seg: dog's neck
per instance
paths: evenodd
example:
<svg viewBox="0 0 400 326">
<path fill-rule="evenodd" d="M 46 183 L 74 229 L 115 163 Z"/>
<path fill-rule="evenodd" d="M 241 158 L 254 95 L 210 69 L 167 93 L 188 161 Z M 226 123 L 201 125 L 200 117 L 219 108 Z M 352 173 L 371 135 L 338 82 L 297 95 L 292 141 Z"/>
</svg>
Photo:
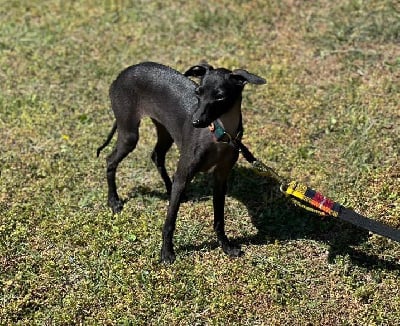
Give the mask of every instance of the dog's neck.
<svg viewBox="0 0 400 326">
<path fill-rule="evenodd" d="M 241 98 L 239 98 L 234 104 L 232 108 L 226 113 L 225 113 L 219 117 L 220 123 L 221 121 L 222 126 L 229 135 L 234 139 L 237 135 L 240 130 L 241 118 Z"/>
</svg>

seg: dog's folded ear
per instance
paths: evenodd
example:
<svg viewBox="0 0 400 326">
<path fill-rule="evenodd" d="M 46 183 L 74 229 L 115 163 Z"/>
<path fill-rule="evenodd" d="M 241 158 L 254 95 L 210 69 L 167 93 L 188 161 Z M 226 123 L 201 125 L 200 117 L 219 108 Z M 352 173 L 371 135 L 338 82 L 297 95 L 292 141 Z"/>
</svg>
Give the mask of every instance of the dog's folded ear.
<svg viewBox="0 0 400 326">
<path fill-rule="evenodd" d="M 265 79 L 254 74 L 248 72 L 248 71 L 241 69 L 237 69 L 233 71 L 232 72 L 231 77 L 237 79 L 243 86 L 247 83 L 255 84 L 259 85 L 267 83 Z"/>
<path fill-rule="evenodd" d="M 203 77 L 206 73 L 207 71 L 215 69 L 213 67 L 206 62 L 204 60 L 197 65 L 193 66 L 187 70 L 184 74 L 185 76 L 190 77 L 188 76 L 199 77 Z"/>
</svg>

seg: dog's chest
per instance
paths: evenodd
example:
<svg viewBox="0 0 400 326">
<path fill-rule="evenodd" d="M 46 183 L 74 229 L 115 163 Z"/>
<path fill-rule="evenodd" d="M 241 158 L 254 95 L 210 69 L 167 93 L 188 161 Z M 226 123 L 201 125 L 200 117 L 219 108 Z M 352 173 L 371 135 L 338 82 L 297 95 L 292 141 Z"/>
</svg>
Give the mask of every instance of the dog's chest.
<svg viewBox="0 0 400 326">
<path fill-rule="evenodd" d="M 238 156 L 238 152 L 232 144 L 220 142 L 218 143 L 214 143 L 211 147 L 206 156 L 202 164 L 201 163 L 200 171 L 203 172 L 211 173 L 219 169 L 229 169 L 233 166 L 236 161 Z"/>
<path fill-rule="evenodd" d="M 220 116 L 219 119 L 221 122 L 225 130 L 231 137 L 235 137 L 237 134 L 240 126 L 241 116 L 241 102 L 237 101 L 230 110 L 226 113 Z"/>
</svg>

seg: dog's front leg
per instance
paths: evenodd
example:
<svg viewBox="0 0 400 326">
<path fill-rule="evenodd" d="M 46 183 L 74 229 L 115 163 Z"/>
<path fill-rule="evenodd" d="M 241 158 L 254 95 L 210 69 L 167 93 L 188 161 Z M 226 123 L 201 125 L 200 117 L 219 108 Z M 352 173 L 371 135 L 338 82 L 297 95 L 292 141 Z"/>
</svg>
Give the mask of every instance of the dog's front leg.
<svg viewBox="0 0 400 326">
<path fill-rule="evenodd" d="M 242 253 L 240 246 L 236 246 L 231 243 L 227 237 L 225 233 L 224 212 L 225 201 L 225 197 L 227 189 L 227 175 L 216 172 L 214 172 L 214 188 L 213 195 L 214 217 L 214 229 L 216 233 L 218 241 L 222 247 L 224 252 L 231 257 L 239 257 Z"/>
<path fill-rule="evenodd" d="M 176 220 L 182 197 L 184 193 L 186 186 L 190 180 L 189 176 L 185 173 L 183 173 L 184 169 L 179 169 L 179 165 L 176 173 L 175 173 L 172 185 L 170 200 L 167 215 L 163 229 L 162 236 L 161 262 L 166 263 L 173 263 L 176 259 L 173 247 L 173 236 L 175 229 L 176 224 Z"/>
</svg>

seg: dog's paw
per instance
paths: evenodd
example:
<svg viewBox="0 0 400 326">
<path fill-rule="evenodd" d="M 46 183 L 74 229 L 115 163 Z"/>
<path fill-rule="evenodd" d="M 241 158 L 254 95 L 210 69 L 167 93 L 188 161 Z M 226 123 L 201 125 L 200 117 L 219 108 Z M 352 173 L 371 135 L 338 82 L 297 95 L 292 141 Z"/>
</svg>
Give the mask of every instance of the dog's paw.
<svg viewBox="0 0 400 326">
<path fill-rule="evenodd" d="M 239 246 L 234 245 L 230 243 L 226 244 L 223 244 L 222 247 L 223 251 L 230 257 L 239 257 L 243 255 L 244 253 L 241 249 L 241 247 Z"/>
<path fill-rule="evenodd" d="M 108 203 L 109 206 L 111 207 L 113 214 L 116 214 L 121 212 L 123 208 L 123 202 L 119 200 L 110 200 Z"/>
<path fill-rule="evenodd" d="M 162 250 L 161 255 L 160 262 L 166 264 L 171 264 L 175 262 L 176 258 L 175 253 L 172 251 Z"/>
</svg>

